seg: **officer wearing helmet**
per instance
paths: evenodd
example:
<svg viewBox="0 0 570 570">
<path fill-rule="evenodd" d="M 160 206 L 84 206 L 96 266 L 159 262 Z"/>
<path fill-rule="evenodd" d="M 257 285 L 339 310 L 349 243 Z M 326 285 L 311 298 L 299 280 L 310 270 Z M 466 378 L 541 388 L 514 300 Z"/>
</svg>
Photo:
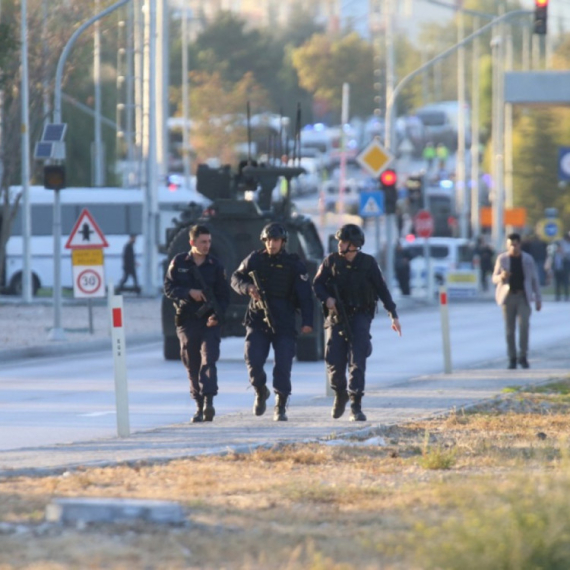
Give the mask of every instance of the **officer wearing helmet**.
<svg viewBox="0 0 570 570">
<path fill-rule="evenodd" d="M 376 261 L 373 257 L 360 251 L 365 239 L 362 229 L 354 224 L 346 224 L 339 229 L 335 236 L 338 241 L 338 252 L 328 255 L 319 268 L 313 283 L 316 296 L 322 302 L 325 315 L 326 342 L 325 357 L 328 378 L 335 395 L 331 416 L 337 420 L 343 415 L 349 399 L 351 403 L 351 421 L 365 421 L 366 417 L 361 408 L 361 402 L 365 387 L 366 358 L 372 353 L 370 330 L 371 322 L 375 314 L 377 301 L 380 300 L 391 318 L 391 328 L 401 336 L 401 328 L 396 311 L 396 307 Z M 340 309 L 347 319 L 348 331 L 344 330 L 339 314 Z M 348 384 L 346 371 L 348 365 Z"/>
<path fill-rule="evenodd" d="M 251 296 L 244 322 L 246 327 L 245 350 L 245 359 L 249 375 L 249 379 L 256 393 L 253 410 L 254 415 L 259 416 L 264 415 L 270 392 L 266 386 L 267 378 L 264 367 L 271 345 L 274 349 L 273 388 L 276 395 L 274 414 L 274 421 L 287 421 L 286 404 L 291 391 L 291 371 L 296 342 L 296 311 L 300 308 L 301 318 L 301 333 L 306 334 L 312 332 L 313 320 L 313 303 L 310 282 L 305 266 L 297 255 L 286 252 L 287 228 L 281 223 L 273 222 L 263 228 L 260 238 L 266 247 L 252 253 L 243 260 L 231 277 L 231 286 L 239 294 Z M 271 313 L 274 329 L 272 330 L 260 305 L 260 293 L 265 297 Z M 256 273 L 259 279 L 260 292 L 253 281 L 252 272 Z"/>
</svg>

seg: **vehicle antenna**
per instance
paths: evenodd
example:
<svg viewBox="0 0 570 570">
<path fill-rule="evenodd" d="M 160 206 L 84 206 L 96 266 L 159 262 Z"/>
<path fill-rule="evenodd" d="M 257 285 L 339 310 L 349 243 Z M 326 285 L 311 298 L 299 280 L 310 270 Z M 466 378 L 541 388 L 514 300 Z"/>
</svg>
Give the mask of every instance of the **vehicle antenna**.
<svg viewBox="0 0 570 570">
<path fill-rule="evenodd" d="M 248 99 L 247 104 L 247 126 L 248 148 L 248 165 L 251 165 L 251 130 L 250 109 L 250 102 Z"/>
</svg>

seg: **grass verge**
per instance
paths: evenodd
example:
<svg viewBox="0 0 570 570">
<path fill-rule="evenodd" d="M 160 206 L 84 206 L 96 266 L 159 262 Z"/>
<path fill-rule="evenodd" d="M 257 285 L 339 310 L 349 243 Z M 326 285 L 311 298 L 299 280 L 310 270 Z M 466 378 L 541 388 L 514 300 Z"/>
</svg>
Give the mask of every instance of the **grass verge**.
<svg viewBox="0 0 570 570">
<path fill-rule="evenodd" d="M 570 492 L 570 467 L 567 436 L 570 426 L 570 380 L 564 380 L 539 388 L 515 391 L 487 405 L 435 419 L 376 429 L 386 445 L 330 446 L 324 444 L 301 444 L 221 457 L 195 457 L 160 465 L 144 464 L 79 470 L 56 477 L 0 479 L 0 570 L 27 568 L 37 570 L 72 568 L 183 568 L 252 570 L 453 569 L 570 569 L 570 510 L 566 507 Z M 45 507 L 54 497 L 125 497 L 179 501 L 186 508 L 188 524 L 176 528 L 147 524 L 65 527 L 44 523 Z"/>
</svg>

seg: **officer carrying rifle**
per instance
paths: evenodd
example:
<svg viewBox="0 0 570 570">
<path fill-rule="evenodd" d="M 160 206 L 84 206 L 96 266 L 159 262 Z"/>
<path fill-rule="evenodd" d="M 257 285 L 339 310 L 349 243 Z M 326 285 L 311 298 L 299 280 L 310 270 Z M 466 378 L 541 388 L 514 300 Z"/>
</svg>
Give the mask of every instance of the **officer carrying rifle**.
<svg viewBox="0 0 570 570">
<path fill-rule="evenodd" d="M 164 286 L 165 295 L 174 302 L 176 309 L 175 323 L 181 349 L 181 359 L 187 371 L 190 382 L 190 393 L 196 404 L 197 409 L 191 422 L 212 421 L 215 414 L 213 399 L 218 393 L 217 372 L 216 364 L 219 358 L 221 337 L 220 329 L 230 298 L 230 291 L 224 268 L 218 260 L 209 254 L 212 241 L 210 231 L 206 226 L 195 225 L 190 228 L 189 234 L 190 252 L 177 254 L 172 260 L 165 277 Z"/>
<path fill-rule="evenodd" d="M 296 345 L 296 309 L 301 308 L 301 333 L 306 334 L 312 332 L 313 320 L 313 303 L 309 278 L 305 266 L 296 254 L 289 253 L 284 249 L 288 235 L 286 227 L 282 223 L 273 222 L 263 228 L 260 238 L 265 244 L 265 248 L 251 253 L 232 275 L 231 286 L 238 294 L 251 296 L 244 322 L 246 327 L 245 356 L 250 381 L 256 392 L 253 410 L 254 416 L 264 415 L 270 392 L 266 386 L 267 378 L 264 368 L 271 345 L 274 350 L 273 386 L 276 396 L 273 420 L 278 421 L 287 421 L 286 404 L 291 391 L 291 371 Z"/>
<path fill-rule="evenodd" d="M 313 283 L 316 296 L 322 302 L 325 315 L 325 327 L 326 335 L 325 358 L 329 382 L 336 395 L 331 413 L 333 418 L 338 419 L 343 415 L 349 399 L 351 403 L 351 421 L 367 421 L 361 407 L 361 401 L 364 394 L 365 384 L 366 359 L 372 352 L 370 330 L 371 322 L 376 312 L 376 303 L 380 299 L 391 318 L 391 328 L 401 336 L 401 329 L 395 305 L 378 265 L 373 257 L 360 251 L 365 239 L 362 229 L 354 224 L 346 224 L 339 229 L 335 235 L 338 242 L 338 252 L 328 255 L 319 268 Z M 349 374 L 348 385 L 346 374 L 347 365 Z"/>
</svg>

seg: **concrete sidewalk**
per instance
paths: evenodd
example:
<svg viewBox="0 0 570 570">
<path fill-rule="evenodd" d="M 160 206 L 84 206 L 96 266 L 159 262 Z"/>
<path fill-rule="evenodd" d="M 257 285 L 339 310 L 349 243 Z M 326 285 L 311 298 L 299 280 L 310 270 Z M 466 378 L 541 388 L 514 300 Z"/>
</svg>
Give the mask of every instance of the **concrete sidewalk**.
<svg viewBox="0 0 570 570">
<path fill-rule="evenodd" d="M 348 410 L 340 420 L 333 420 L 330 415 L 332 397 L 297 398 L 288 409 L 289 422 L 273 422 L 270 408 L 262 418 L 252 416 L 250 407 L 238 413 L 217 416 L 212 423 L 171 425 L 148 431 L 139 431 L 124 439 L 112 438 L 6 451 L 0 452 L 0 477 L 53 474 L 81 467 L 103 466 L 141 461 L 162 462 L 181 457 L 236 451 L 247 451 L 260 446 L 271 446 L 278 443 L 316 441 L 333 438 L 346 438 L 372 432 L 380 426 L 396 424 L 447 413 L 451 410 L 472 405 L 500 395 L 505 388 L 546 382 L 556 378 L 567 377 L 570 370 L 570 352 L 566 343 L 533 355 L 531 370 L 504 370 L 505 360 L 479 363 L 476 368 L 454 371 L 451 375 L 439 374 L 414 377 L 403 383 L 390 385 L 378 391 L 368 390 L 362 404 L 369 421 L 356 423 L 350 422 Z M 59 354 L 63 346 L 69 354 L 72 343 L 7 350 L 3 356 L 12 360 Z M 100 350 L 110 344 L 109 337 L 73 344 L 74 352 Z M 160 339 L 160 333 L 150 332 L 127 335 L 127 346 Z M 408 310 L 420 310 L 426 305 L 409 300 L 400 304 L 403 314 Z"/>
<path fill-rule="evenodd" d="M 448 375 L 441 374 L 417 377 L 379 391 L 368 391 L 363 401 L 363 407 L 369 421 L 356 424 L 349 421 L 349 409 L 340 420 L 333 420 L 330 415 L 332 397 L 320 397 L 298 402 L 288 408 L 289 422 L 273 422 L 270 408 L 263 417 L 254 417 L 249 409 L 243 412 L 216 417 L 212 423 L 171 425 L 158 429 L 133 433 L 128 439 L 113 438 L 0 452 L 0 477 L 57 474 L 71 469 L 139 462 L 164 462 L 172 459 L 198 455 L 249 451 L 260 446 L 270 447 L 278 443 L 303 442 L 363 436 L 379 427 L 439 415 L 498 396 L 505 388 L 540 383 L 567 376 L 570 368 L 570 356 L 566 346 L 554 347 L 543 360 L 555 367 L 513 371 L 491 368 L 458 371 Z"/>
</svg>

